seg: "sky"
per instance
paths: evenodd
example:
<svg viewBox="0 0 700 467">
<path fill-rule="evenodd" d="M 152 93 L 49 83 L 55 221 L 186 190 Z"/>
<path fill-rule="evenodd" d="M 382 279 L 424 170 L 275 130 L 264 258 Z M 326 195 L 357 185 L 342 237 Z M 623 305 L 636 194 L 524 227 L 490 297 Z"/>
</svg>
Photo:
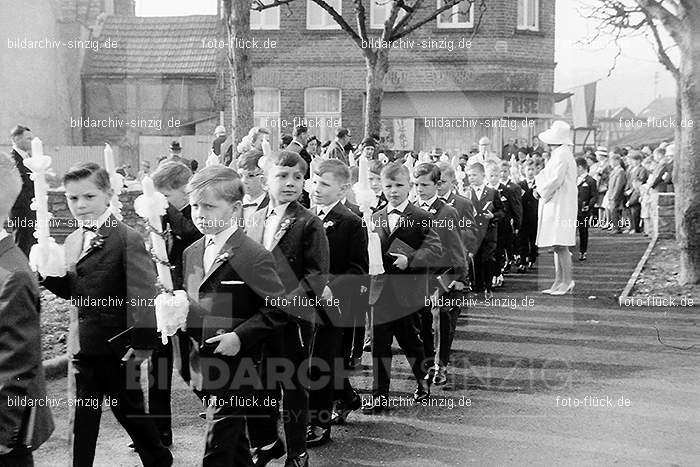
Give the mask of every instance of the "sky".
<svg viewBox="0 0 700 467">
<path fill-rule="evenodd" d="M 590 45 L 579 44 L 587 39 L 596 27 L 595 21 L 582 16 L 583 11 L 581 7 L 587 4 L 595 3 L 596 0 L 556 0 L 555 37 L 555 58 L 557 65 L 555 72 L 555 92 L 565 92 L 581 85 L 598 80 L 596 109 L 610 109 L 625 106 L 638 113 L 656 96 L 673 96 L 675 92 L 675 85 L 671 74 L 658 62 L 653 48 L 647 40 L 641 37 L 625 39 L 621 41 L 623 53 L 610 76 L 607 75 L 614 61 L 616 47 L 606 39 Z M 216 0 L 136 0 L 136 14 L 140 16 L 167 16 L 199 14 L 216 14 Z"/>
</svg>

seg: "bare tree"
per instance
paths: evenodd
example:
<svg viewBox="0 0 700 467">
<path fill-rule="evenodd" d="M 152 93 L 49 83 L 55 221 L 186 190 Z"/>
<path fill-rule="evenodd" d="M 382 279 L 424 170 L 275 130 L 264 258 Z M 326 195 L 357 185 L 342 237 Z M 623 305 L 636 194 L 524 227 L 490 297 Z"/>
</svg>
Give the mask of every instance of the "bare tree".
<svg viewBox="0 0 700 467">
<path fill-rule="evenodd" d="M 227 55 L 231 79 L 231 87 L 232 129 L 231 135 L 234 152 L 236 145 L 253 125 L 253 115 L 254 109 L 252 75 L 252 70 L 248 47 L 237 45 L 247 43 L 251 39 L 250 24 L 250 4 L 240 0 L 224 0 L 224 9 L 228 40 Z"/>
<path fill-rule="evenodd" d="M 441 6 L 424 15 L 421 10 L 426 2 L 425 0 L 378 0 L 382 3 L 391 3 L 392 7 L 378 39 L 382 47 L 373 48 L 368 34 L 367 21 L 367 9 L 364 5 L 376 0 L 353 0 L 355 29 L 350 24 L 350 20 L 345 18 L 324 0 L 311 0 L 327 12 L 360 49 L 366 63 L 366 95 L 365 100 L 364 131 L 365 136 L 374 133 L 379 134 L 381 123 L 381 105 L 384 89 L 384 79 L 389 69 L 389 52 L 391 44 L 434 20 L 444 12 L 461 3 L 469 3 L 471 9 L 478 0 L 444 0 Z M 297 0 L 252 0 L 252 9 L 260 11 L 270 8 L 292 4 Z M 481 0 L 478 17 L 472 33 L 472 38 L 477 34 L 486 6 L 486 0 Z"/>
<path fill-rule="evenodd" d="M 600 32 L 613 35 L 615 42 L 620 38 L 634 32 L 644 33 L 650 38 L 659 60 L 673 76 L 677 84 L 675 140 L 677 149 L 674 162 L 673 180 L 676 193 L 675 200 L 676 231 L 681 250 L 681 258 L 679 282 L 683 285 L 700 283 L 700 0 L 596 0 L 588 9 L 589 16 L 600 21 Z M 678 48 L 679 58 L 675 63 L 669 50 L 673 48 Z"/>
</svg>

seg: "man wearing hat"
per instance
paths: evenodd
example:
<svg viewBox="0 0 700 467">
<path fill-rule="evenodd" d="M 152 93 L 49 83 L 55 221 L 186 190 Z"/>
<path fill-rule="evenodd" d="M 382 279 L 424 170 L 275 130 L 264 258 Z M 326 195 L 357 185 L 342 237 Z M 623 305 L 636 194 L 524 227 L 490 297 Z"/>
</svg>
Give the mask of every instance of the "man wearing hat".
<svg viewBox="0 0 700 467">
<path fill-rule="evenodd" d="M 347 165 L 349 165 L 349 159 L 345 149 L 346 145 L 349 143 L 351 136 L 348 129 L 344 128 L 339 128 L 336 132 L 334 141 L 330 143 L 325 153 L 328 159 L 336 159 L 340 160 Z"/>
<path fill-rule="evenodd" d="M 470 157 L 467 164 L 468 166 L 478 162 L 482 164 L 490 159 L 492 160 L 499 161 L 498 157 L 490 152 L 489 147 L 491 143 L 488 137 L 484 136 L 479 140 L 478 145 L 478 153 Z"/>
<path fill-rule="evenodd" d="M 192 161 L 181 156 L 182 149 L 178 141 L 175 140 L 170 143 L 169 149 L 169 155 L 159 163 L 161 164 L 165 162 L 176 162 L 184 164 L 194 172 L 196 171 L 197 166 L 195 161 Z"/>
</svg>

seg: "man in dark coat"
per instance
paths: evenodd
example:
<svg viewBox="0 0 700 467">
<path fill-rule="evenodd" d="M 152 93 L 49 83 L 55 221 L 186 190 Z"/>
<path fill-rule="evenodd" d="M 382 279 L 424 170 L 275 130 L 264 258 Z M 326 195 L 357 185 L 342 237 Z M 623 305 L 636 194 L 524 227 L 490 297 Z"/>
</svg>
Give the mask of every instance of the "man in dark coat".
<svg viewBox="0 0 700 467">
<path fill-rule="evenodd" d="M 34 197 L 34 185 L 30 178 L 31 171 L 23 165 L 23 160 L 30 157 L 32 133 L 30 129 L 21 125 L 16 125 L 10 133 L 12 141 L 12 157 L 21 177 L 22 183 L 22 187 L 20 193 L 11 209 L 9 223 L 14 233 L 14 242 L 27 257 L 29 254 L 31 247 L 36 241 L 33 235 L 35 229 L 36 213 L 30 207 L 31 202 Z"/>
</svg>

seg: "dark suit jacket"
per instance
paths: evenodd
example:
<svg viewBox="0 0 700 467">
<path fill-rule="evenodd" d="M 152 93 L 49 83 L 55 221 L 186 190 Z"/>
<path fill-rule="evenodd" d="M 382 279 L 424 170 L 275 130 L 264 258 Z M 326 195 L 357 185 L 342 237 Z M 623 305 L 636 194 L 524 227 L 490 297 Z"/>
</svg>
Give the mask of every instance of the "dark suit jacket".
<svg viewBox="0 0 700 467">
<path fill-rule="evenodd" d="M 345 203 L 344 204 L 351 212 L 361 218 L 362 218 L 363 214 L 360 210 L 359 205 L 352 203 L 346 199 Z"/>
<path fill-rule="evenodd" d="M 655 176 L 651 185 L 651 189 L 655 189 L 659 192 L 673 192 L 673 185 L 672 181 L 673 169 L 673 161 L 669 162 L 666 162 L 659 166 L 655 172 Z M 667 175 L 667 180 L 663 180 L 665 175 Z"/>
<path fill-rule="evenodd" d="M 475 210 L 475 220 L 477 228 L 477 244 L 479 249 L 484 242 L 497 242 L 497 227 L 500 220 L 504 215 L 503 205 L 497 191 L 485 185 L 481 198 L 477 198 L 473 186 L 466 192 L 467 198 L 471 200 Z M 489 210 L 495 217 L 488 219 L 483 215 Z"/>
<path fill-rule="evenodd" d="M 537 229 L 538 209 L 538 204 L 539 200 L 534 197 L 533 192 L 534 190 L 530 188 L 527 181 L 523 180 L 519 184 L 522 191 L 522 195 L 521 199 L 523 215 L 521 225 L 521 229 L 536 230 Z"/>
<path fill-rule="evenodd" d="M 314 298 L 322 295 L 323 290 L 327 283 L 327 276 L 329 272 L 329 251 L 328 242 L 321 220 L 311 212 L 297 202 L 291 202 L 288 206 L 278 228 L 272 247 L 272 252 L 275 259 L 277 270 L 287 293 L 290 298 L 297 296 Z M 266 210 L 260 210 L 252 215 L 247 234 L 258 243 L 263 244 Z M 296 306 L 289 310 L 298 318 L 313 319 L 318 312 L 323 319 L 323 310 L 305 307 Z M 288 226 L 282 231 L 284 225 Z"/>
<path fill-rule="evenodd" d="M 166 238 L 166 244 L 169 261 L 173 267 L 172 271 L 173 285 L 175 290 L 182 289 L 183 285 L 183 271 L 182 260 L 184 250 L 202 236 L 201 232 L 195 226 L 191 218 L 191 208 L 189 204 L 180 211 L 171 204 L 169 204 L 165 214 L 162 218 L 162 228 L 170 231 Z"/>
<path fill-rule="evenodd" d="M 598 196 L 597 185 L 594 179 L 590 175 L 586 175 L 585 179 L 577 185 L 578 191 L 578 216 L 588 216 L 593 212 L 594 206 Z"/>
<path fill-rule="evenodd" d="M 326 151 L 326 156 L 330 159 L 339 159 L 347 165 L 349 165 L 349 159 L 347 154 L 342 146 L 338 142 L 339 141 L 335 141 L 331 142 Z"/>
<path fill-rule="evenodd" d="M 46 406 L 32 406 L 22 401 L 25 397 L 30 400 L 43 400 L 46 395 L 41 352 L 40 307 L 40 292 L 35 276 L 29 267 L 26 258 L 19 248 L 15 246 L 12 237 L 8 236 L 0 241 L 0 445 L 9 447 L 28 446 L 35 450 L 49 438 L 54 428 L 50 409 Z M 19 404 L 15 398 L 20 398 Z"/>
<path fill-rule="evenodd" d="M 442 246 L 442 254 L 438 260 L 433 263 L 433 269 L 435 274 L 440 274 L 445 271 L 450 270 L 449 274 L 455 279 L 465 283 L 468 283 L 468 271 L 465 253 L 465 249 L 463 245 L 458 226 L 460 218 L 457 211 L 452 207 L 439 198 L 430 206 L 428 213 L 434 218 L 433 227 L 438 235 Z"/>
<path fill-rule="evenodd" d="M 618 167 L 611 172 L 608 187 L 609 198 L 611 201 L 611 205 L 616 209 L 622 209 L 624 202 L 624 193 L 626 182 L 626 171 L 620 167 Z"/>
<path fill-rule="evenodd" d="M 428 294 L 426 276 L 430 271 L 431 266 L 442 256 L 442 248 L 439 237 L 435 230 L 431 228 L 431 215 L 409 202 L 396 229 L 391 233 L 388 218 L 387 206 L 372 215 L 372 219 L 381 242 L 381 248 L 385 273 L 379 276 L 373 276 L 370 285 L 370 304 L 376 303 L 383 294 L 389 293 L 393 295 L 393 301 L 401 307 L 418 309 L 425 306 L 425 298 Z M 397 258 L 388 253 L 394 239 L 399 239 L 409 245 L 414 251 L 408 257 L 408 266 L 405 270 L 401 270 L 392 265 Z"/>
<path fill-rule="evenodd" d="M 284 287 L 276 271 L 272 254 L 261 245 L 252 240 L 239 228 L 231 235 L 218 255 L 223 260 L 217 261 L 205 275 L 203 268 L 203 258 L 205 246 L 204 237 L 198 240 L 185 250 L 183 260 L 185 279 L 184 286 L 190 300 L 190 310 L 187 320 L 187 331 L 190 336 L 202 344 L 202 327 L 206 317 L 231 318 L 230 328 L 223 329 L 226 333 L 234 329 L 241 342 L 241 351 L 239 356 L 256 356 L 264 340 L 269 338 L 286 324 L 288 317 L 281 309 L 271 306 L 271 300 L 285 295 Z"/>
<path fill-rule="evenodd" d="M 82 248 L 83 230 L 78 228 L 66 238 L 65 248 L 68 271 L 64 277 L 45 277 L 41 284 L 61 298 L 81 301 L 78 307 L 79 325 L 78 330 L 80 350 L 78 355 L 93 356 L 112 356 L 107 340 L 132 326 L 131 341 L 132 347 L 139 349 L 155 348 L 159 342 L 156 335 L 155 311 L 152 299 L 157 296 L 155 267 L 146 249 L 141 235 L 112 216 L 97 230 L 103 244 L 97 244 L 79 259 Z M 92 301 L 92 299 L 104 299 L 106 303 Z M 91 302 L 85 303 L 90 298 Z"/>
<path fill-rule="evenodd" d="M 463 245 L 467 253 L 475 254 L 478 248 L 477 242 L 476 225 L 474 214 L 474 207 L 470 200 L 452 191 L 447 198 L 447 204 L 456 209 L 459 217 L 459 226 Z"/>
<path fill-rule="evenodd" d="M 367 230 L 363 227 L 362 220 L 348 209 L 341 203 L 337 203 L 325 217 L 323 221 L 330 251 L 330 272 L 328 285 L 332 292 L 334 297 L 339 300 L 341 312 L 351 320 L 354 315 L 352 309 L 359 306 L 360 289 L 366 282 L 369 266 Z"/>
<path fill-rule="evenodd" d="M 501 221 L 501 225 L 510 227 L 512 219 L 512 228 L 519 230 L 522 220 L 522 191 L 519 185 L 509 181 L 508 184 L 501 182 L 498 187 L 498 192 L 503 205 L 504 215 Z"/>
<path fill-rule="evenodd" d="M 10 220 L 13 225 L 15 240 L 18 246 L 28 258 L 31 246 L 37 242 L 33 236 L 36 219 L 36 212 L 30 208 L 31 202 L 35 195 L 34 188 L 34 184 L 30 178 L 31 171 L 23 164 L 23 159 L 21 155 L 13 149 L 11 155 L 14 160 L 21 177 L 22 183 L 21 190 L 14 204 L 11 209 Z M 25 223 L 28 227 L 20 227 L 21 223 Z"/>
</svg>

